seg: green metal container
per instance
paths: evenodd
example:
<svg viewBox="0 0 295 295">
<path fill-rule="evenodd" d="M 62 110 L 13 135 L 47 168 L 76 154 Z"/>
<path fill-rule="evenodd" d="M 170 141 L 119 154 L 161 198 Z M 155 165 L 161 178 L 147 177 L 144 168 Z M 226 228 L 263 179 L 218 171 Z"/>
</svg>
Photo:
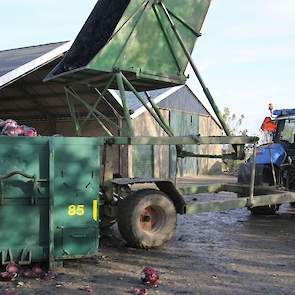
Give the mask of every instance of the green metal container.
<svg viewBox="0 0 295 295">
<path fill-rule="evenodd" d="M 198 37 L 209 7 L 211 0 L 131 0 L 99 0 L 68 53 L 62 61 L 48 76 L 47 80 L 54 79 L 63 83 L 69 83 L 76 82 L 90 84 L 103 89 L 114 71 L 121 71 L 138 90 L 146 90 L 184 84 L 187 78 L 184 74 L 188 61 L 160 2 L 164 3 L 190 54 Z M 109 88 L 118 88 L 115 83 Z"/>
<path fill-rule="evenodd" d="M 98 229 L 99 218 L 98 214 L 99 196 L 99 156 L 101 140 L 97 138 L 79 138 L 45 137 L 28 138 L 22 137 L 4 137 L 0 138 L 0 251 L 2 264 L 12 261 L 22 264 L 28 264 L 34 261 L 49 261 L 52 266 L 55 261 L 95 255 L 98 245 L 99 234 Z"/>
</svg>

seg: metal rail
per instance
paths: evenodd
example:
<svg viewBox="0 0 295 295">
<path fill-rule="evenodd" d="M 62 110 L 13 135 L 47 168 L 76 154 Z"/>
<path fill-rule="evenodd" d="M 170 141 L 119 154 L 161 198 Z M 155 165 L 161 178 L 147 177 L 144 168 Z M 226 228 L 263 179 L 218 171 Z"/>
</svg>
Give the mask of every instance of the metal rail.
<svg viewBox="0 0 295 295">
<path fill-rule="evenodd" d="M 144 136 L 140 137 L 115 137 L 105 138 L 106 143 L 110 144 L 119 145 L 186 145 L 219 144 L 232 144 L 239 145 L 252 144 L 256 143 L 259 139 L 258 137 L 236 136 L 198 136 L 197 138 L 194 136 L 177 136 L 169 137 L 165 136 L 159 137 Z"/>
<path fill-rule="evenodd" d="M 185 210 L 185 214 L 195 214 L 205 212 L 214 212 L 238 209 L 245 208 L 251 208 L 278 204 L 289 203 L 295 202 L 295 192 L 280 190 L 274 187 L 255 187 L 255 194 L 251 197 L 238 197 L 225 200 L 217 200 L 202 202 L 198 202 L 186 203 Z M 194 187 L 188 187 L 179 189 L 180 192 L 186 194 L 209 193 L 215 193 L 220 191 L 224 191 L 237 193 L 243 192 L 247 195 L 247 189 L 249 192 L 249 186 L 246 186 L 234 184 L 214 184 L 214 185 Z"/>
<path fill-rule="evenodd" d="M 4 204 L 4 181 L 14 176 L 19 175 L 30 180 L 31 180 L 33 186 L 32 191 L 31 198 L 31 205 L 35 205 L 36 203 L 36 195 L 38 188 L 38 182 L 48 182 L 48 180 L 46 179 L 37 179 L 34 175 L 30 175 L 21 171 L 13 171 L 5 175 L 0 176 L 0 206 L 3 206 Z"/>
<path fill-rule="evenodd" d="M 163 10 L 178 41 L 183 50 L 183 51 L 187 58 L 204 92 L 214 112 L 222 126 L 224 130 L 226 135 L 228 136 L 232 135 L 227 125 L 222 116 L 218 107 L 215 102 L 213 97 L 209 89 L 206 85 L 197 67 L 192 58 L 190 53 L 185 44 L 185 43 L 177 29 L 175 24 L 167 8 L 163 2 L 164 1 L 157 1 L 157 3 Z M 236 148 L 233 144 L 233 147 L 236 153 Z"/>
</svg>

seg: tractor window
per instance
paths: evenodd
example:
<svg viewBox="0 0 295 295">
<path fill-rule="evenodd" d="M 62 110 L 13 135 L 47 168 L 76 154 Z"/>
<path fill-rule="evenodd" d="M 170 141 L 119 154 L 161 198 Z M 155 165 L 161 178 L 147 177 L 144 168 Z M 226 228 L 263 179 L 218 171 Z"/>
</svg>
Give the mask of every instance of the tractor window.
<svg viewBox="0 0 295 295">
<path fill-rule="evenodd" d="M 294 143 L 295 127 L 295 120 L 287 120 L 286 119 L 284 128 L 281 133 L 281 140 L 285 140 L 291 143 Z"/>
</svg>

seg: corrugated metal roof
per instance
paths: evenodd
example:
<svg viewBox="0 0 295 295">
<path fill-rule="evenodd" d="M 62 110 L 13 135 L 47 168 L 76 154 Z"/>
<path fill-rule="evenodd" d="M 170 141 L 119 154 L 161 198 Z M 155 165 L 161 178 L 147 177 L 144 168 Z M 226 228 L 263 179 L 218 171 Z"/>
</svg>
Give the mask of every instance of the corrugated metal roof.
<svg viewBox="0 0 295 295">
<path fill-rule="evenodd" d="M 222 130 L 220 124 L 202 103 L 190 88 L 188 85 L 179 86 L 149 91 L 148 92 L 154 102 L 161 108 L 174 109 L 181 110 L 187 112 L 197 113 L 201 115 L 210 116 Z M 146 109 L 133 93 L 133 92 L 126 91 L 126 96 L 128 108 L 133 112 L 131 118 L 133 119 L 139 116 L 143 113 L 147 111 Z M 116 100 L 121 104 L 122 104 L 119 91 L 115 90 L 110 90 L 111 93 Z M 143 100 L 150 106 L 145 92 L 139 92 Z M 186 100 L 183 99 L 185 96 Z"/>
<path fill-rule="evenodd" d="M 39 68 L 57 59 L 63 55 L 71 46 L 71 42 L 57 42 L 59 43 L 54 43 L 37 46 L 27 47 L 9 50 L 7 50 L 0 52 L 0 70 L 2 74 L 0 74 L 0 89 L 1 89 L 25 76 L 35 71 Z"/>
<path fill-rule="evenodd" d="M 51 51 L 66 43 L 67 42 L 56 42 L 58 43 L 53 43 L 41 45 L 20 48 L 0 51 L 0 76 L 4 75 L 13 70 Z"/>
<path fill-rule="evenodd" d="M 137 98 L 134 94 L 133 92 L 127 91 L 126 92 L 126 96 L 128 108 L 134 112 L 143 106 L 142 105 L 142 104 Z M 169 87 L 171 88 L 160 89 L 156 90 L 148 91 L 148 94 L 154 99 L 167 92 L 173 88 L 174 87 Z M 148 100 L 146 95 L 145 92 L 139 92 L 140 95 L 147 104 L 148 102 Z M 115 90 L 115 91 L 119 97 L 120 96 L 120 92 L 117 90 Z"/>
</svg>

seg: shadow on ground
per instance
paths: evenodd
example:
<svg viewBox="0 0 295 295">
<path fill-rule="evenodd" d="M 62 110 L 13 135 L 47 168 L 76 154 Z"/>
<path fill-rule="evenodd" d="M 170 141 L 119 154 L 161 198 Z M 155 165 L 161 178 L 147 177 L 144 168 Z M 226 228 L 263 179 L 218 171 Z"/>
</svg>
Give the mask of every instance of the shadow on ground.
<svg viewBox="0 0 295 295">
<path fill-rule="evenodd" d="M 227 212 L 203 214 L 192 216 L 180 216 L 176 235 L 171 242 L 161 249 L 151 250 L 137 250 L 126 247 L 115 227 L 103 235 L 101 241 L 101 246 L 96 257 L 77 261 L 66 262 L 57 279 L 49 282 L 31 281 L 25 281 L 23 287 L 15 289 L 16 283 L 2 284 L 1 289 L 14 289 L 21 294 L 49 294 L 86 294 L 89 286 L 92 290 L 92 294 L 133 294 L 130 288 L 141 287 L 140 278 L 142 269 L 146 266 L 151 266 L 160 271 L 161 282 L 159 288 L 149 291 L 149 294 L 203 294 L 225 295 L 248 294 L 295 294 L 295 263 L 294 256 L 295 234 L 295 210 L 287 205 L 282 207 L 278 215 L 270 217 L 252 217 L 246 209 Z"/>
</svg>

